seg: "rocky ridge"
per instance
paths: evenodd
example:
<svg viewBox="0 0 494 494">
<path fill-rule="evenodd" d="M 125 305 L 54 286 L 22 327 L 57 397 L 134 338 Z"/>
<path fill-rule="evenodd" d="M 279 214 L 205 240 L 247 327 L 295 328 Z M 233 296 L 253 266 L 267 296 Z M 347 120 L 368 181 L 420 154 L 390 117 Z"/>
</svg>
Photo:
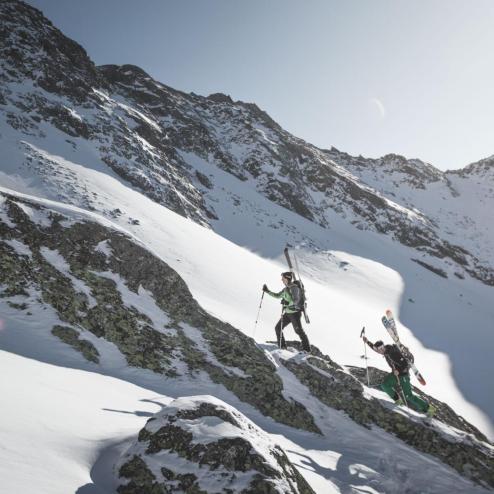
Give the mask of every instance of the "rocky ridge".
<svg viewBox="0 0 494 494">
<path fill-rule="evenodd" d="M 494 253 L 494 231 L 483 212 L 484 208 L 492 209 L 494 202 L 494 170 L 492 157 L 484 159 L 460 169 L 443 172 L 418 159 L 409 160 L 402 156 L 392 154 L 376 159 L 352 156 L 333 148 L 324 152 L 330 159 L 343 166 L 362 182 L 402 207 L 418 212 L 428 219 L 433 228 L 441 232 L 441 236 L 450 243 L 459 245 L 481 259 L 490 259 Z M 458 231 L 464 231 L 464 235 L 458 236 Z M 483 261 L 484 268 L 491 263 Z"/>
<path fill-rule="evenodd" d="M 321 150 L 289 134 L 254 104 L 233 101 L 227 95 L 215 94 L 206 97 L 180 92 L 156 81 L 141 69 L 132 65 L 95 67 L 82 47 L 66 37 L 35 9 L 16 0 L 6 0 L 0 4 L 2 27 L 0 35 L 1 73 L 0 113 L 11 145 L 13 141 L 20 168 L 40 176 L 54 198 L 89 208 L 99 209 L 91 196 L 80 191 L 76 194 L 65 193 L 49 181 L 57 166 L 43 151 L 46 137 L 53 134 L 61 142 L 57 152 L 68 158 L 91 147 L 91 160 L 107 166 L 124 180 L 138 188 L 155 201 L 203 225 L 213 227 L 221 212 L 215 210 L 215 183 L 197 161 L 227 172 L 268 199 L 328 229 L 335 214 L 345 219 L 356 227 L 385 234 L 418 251 L 426 264 L 432 259 L 437 268 L 447 273 L 452 265 L 459 278 L 467 274 L 489 285 L 494 284 L 494 273 L 491 265 L 478 259 L 478 252 L 461 244 L 461 240 L 444 236 L 436 219 L 423 212 L 417 204 L 403 204 L 358 177 L 355 170 L 368 164 L 370 160 L 351 157 L 335 150 Z M 372 165 L 404 176 L 400 183 L 420 190 L 438 181 L 449 182 L 443 173 L 418 160 L 410 160 L 389 154 Z M 483 230 L 473 220 L 473 230 Z"/>
</svg>

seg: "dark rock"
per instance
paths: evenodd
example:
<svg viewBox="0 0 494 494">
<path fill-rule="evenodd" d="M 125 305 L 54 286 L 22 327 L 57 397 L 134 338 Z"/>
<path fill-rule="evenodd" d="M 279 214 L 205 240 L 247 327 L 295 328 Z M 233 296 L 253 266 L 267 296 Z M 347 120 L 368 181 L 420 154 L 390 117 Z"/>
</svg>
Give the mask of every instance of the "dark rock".
<svg viewBox="0 0 494 494">
<path fill-rule="evenodd" d="M 53 334 L 82 354 L 89 362 L 99 363 L 99 353 L 92 343 L 89 340 L 79 339 L 80 333 L 72 328 L 65 326 L 55 325 L 52 330 Z"/>
<path fill-rule="evenodd" d="M 139 485 L 143 493 L 158 486 L 163 490 L 155 492 L 211 492 L 203 485 L 214 485 L 214 492 L 246 494 L 284 492 L 288 494 L 312 494 L 313 491 L 279 446 L 272 444 L 268 436 L 238 411 L 215 398 L 202 396 L 177 399 L 153 418 L 139 434 L 139 439 L 120 460 L 119 477 L 131 481 L 119 487 L 119 492 L 132 493 L 134 486 Z M 149 470 L 148 463 L 154 465 L 153 471 L 160 470 L 162 477 L 158 480 Z M 228 424 L 227 437 L 223 437 L 224 429 L 220 424 Z M 173 465 L 180 465 L 178 472 Z M 184 461 L 177 462 L 177 456 Z M 212 422 L 211 418 L 219 419 Z M 185 474 L 184 467 L 188 470 Z"/>
<path fill-rule="evenodd" d="M 439 268 L 433 266 L 423 261 L 418 259 L 412 258 L 412 262 L 413 261 L 432 272 L 442 277 L 443 278 L 448 278 L 447 273 L 443 270 Z"/>
</svg>

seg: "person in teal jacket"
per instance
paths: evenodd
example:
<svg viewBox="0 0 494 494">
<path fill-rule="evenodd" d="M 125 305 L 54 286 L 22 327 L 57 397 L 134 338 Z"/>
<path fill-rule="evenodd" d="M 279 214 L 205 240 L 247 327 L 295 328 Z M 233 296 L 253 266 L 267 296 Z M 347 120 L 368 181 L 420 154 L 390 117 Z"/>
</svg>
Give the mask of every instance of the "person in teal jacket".
<svg viewBox="0 0 494 494">
<path fill-rule="evenodd" d="M 293 282 L 293 276 L 291 272 L 284 272 L 281 276 L 282 281 L 285 286 L 280 292 L 273 292 L 269 290 L 266 284 L 263 285 L 263 291 L 273 297 L 280 299 L 283 307 L 282 314 L 280 319 L 275 326 L 275 330 L 278 344 L 280 348 L 285 349 L 286 343 L 283 334 L 283 330 L 290 322 L 301 341 L 303 350 L 310 353 L 310 344 L 301 324 L 301 318 L 303 306 L 303 296 L 302 291 L 299 285 Z"/>
</svg>

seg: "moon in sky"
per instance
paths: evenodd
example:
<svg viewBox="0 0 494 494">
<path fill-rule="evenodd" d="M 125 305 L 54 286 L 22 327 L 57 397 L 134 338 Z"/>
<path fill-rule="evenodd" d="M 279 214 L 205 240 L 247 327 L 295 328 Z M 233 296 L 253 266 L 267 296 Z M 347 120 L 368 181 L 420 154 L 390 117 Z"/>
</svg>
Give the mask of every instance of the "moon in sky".
<svg viewBox="0 0 494 494">
<path fill-rule="evenodd" d="M 370 108 L 371 108 L 373 114 L 378 114 L 381 119 L 385 118 L 386 114 L 386 110 L 381 100 L 375 97 L 373 97 L 368 100 Z"/>
</svg>

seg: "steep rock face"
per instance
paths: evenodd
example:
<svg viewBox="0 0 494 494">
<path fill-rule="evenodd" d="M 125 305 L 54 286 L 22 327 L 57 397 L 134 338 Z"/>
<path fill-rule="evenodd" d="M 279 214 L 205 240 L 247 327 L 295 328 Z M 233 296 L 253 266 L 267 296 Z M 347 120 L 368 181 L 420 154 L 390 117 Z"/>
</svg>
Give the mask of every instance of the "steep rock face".
<svg viewBox="0 0 494 494">
<path fill-rule="evenodd" d="M 131 65 L 95 67 L 82 48 L 61 33 L 35 9 L 15 0 L 6 0 L 0 4 L 3 34 L 0 38 L 2 86 L 0 96 L 0 119 L 5 130 L 6 146 L 21 162 L 15 171 L 40 176 L 54 198 L 89 208 L 100 208 L 88 193 L 66 194 L 49 181 L 58 166 L 43 149 L 51 146 L 46 139 L 60 142 L 56 152 L 68 159 L 78 156 L 84 166 L 107 167 L 157 202 L 205 226 L 213 226 L 220 213 L 215 210 L 215 183 L 196 166 L 197 158 L 208 166 L 216 167 L 238 178 L 246 190 L 253 189 L 270 200 L 326 228 L 336 213 L 360 229 L 370 229 L 390 236 L 403 244 L 419 250 L 423 256 L 435 258 L 440 270 L 452 263 L 460 277 L 468 274 L 488 284 L 494 284 L 494 277 L 491 262 L 479 262 L 480 247 L 443 232 L 449 226 L 447 210 L 431 213 L 413 201 L 393 197 L 398 187 L 409 187 L 417 192 L 440 183 L 452 194 L 456 192 L 448 177 L 420 160 L 408 160 L 394 154 L 375 160 L 353 158 L 336 150 L 323 151 L 289 134 L 254 104 L 233 101 L 228 96 L 217 94 L 206 97 L 176 91 L 154 80 L 140 68 Z M 482 231 L 482 225 L 472 220 L 471 235 Z M 384 176 L 384 186 L 367 178 L 371 171 L 374 178 Z"/>
<path fill-rule="evenodd" d="M 174 90 L 154 80 L 139 68 L 127 65 L 121 66 L 110 65 L 98 68 L 111 84 L 112 94 L 122 97 L 141 110 L 155 125 L 155 130 L 141 126 L 140 130 L 153 145 L 159 138 L 156 134 L 159 128 L 169 145 L 187 160 L 188 153 L 195 155 L 244 181 L 254 178 L 253 186 L 260 192 L 275 202 L 294 211 L 311 220 L 316 220 L 322 224 L 328 224 L 320 210 L 317 215 L 305 204 L 311 199 L 305 189 L 296 158 L 304 149 L 297 150 L 285 137 L 291 137 L 255 105 L 241 102 L 233 102 L 230 98 L 213 95 L 207 98 Z M 278 178 L 280 165 L 284 177 L 282 181 Z"/>
<path fill-rule="evenodd" d="M 2 71 L 0 77 L 3 84 L 23 80 L 33 83 L 50 93 L 65 96 L 81 103 L 87 100 L 92 87 L 104 85 L 104 81 L 100 77 L 94 65 L 83 48 L 72 40 L 66 37 L 44 17 L 40 11 L 22 2 L 3 0 L 0 7 L 0 55 Z"/>
<path fill-rule="evenodd" d="M 221 401 L 209 396 L 178 398 L 149 420 L 139 434 L 137 441 L 126 451 L 116 468 L 120 484 L 117 490 L 121 494 L 185 492 L 204 493 L 210 492 L 248 494 L 261 493 L 314 494 L 314 492 L 297 470 L 290 462 L 283 450 L 272 442 L 268 435 L 238 411 Z"/>
</svg>

